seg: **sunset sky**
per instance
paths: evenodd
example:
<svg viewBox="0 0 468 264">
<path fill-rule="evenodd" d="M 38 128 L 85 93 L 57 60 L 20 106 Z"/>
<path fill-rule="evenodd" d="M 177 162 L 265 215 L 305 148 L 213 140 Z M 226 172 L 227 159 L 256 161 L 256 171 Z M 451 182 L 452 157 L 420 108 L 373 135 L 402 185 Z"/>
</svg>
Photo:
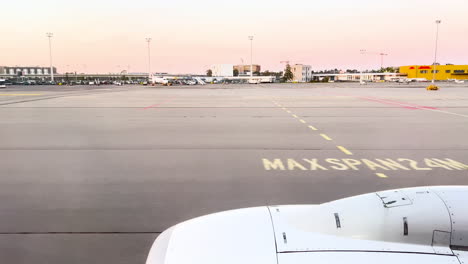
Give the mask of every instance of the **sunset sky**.
<svg viewBox="0 0 468 264">
<path fill-rule="evenodd" d="M 385 66 L 395 66 L 415 64 L 429 64 L 433 62 L 435 34 L 435 19 L 441 19 L 439 63 L 468 64 L 468 0 L 402 0 L 386 1 L 364 0 L 314 0 L 264 1 L 240 0 L 234 1 L 194 0 L 136 0 L 132 1 L 112 0 L 83 0 L 79 1 L 53 0 L 22 0 L 18 1 L 2 1 L 0 21 L 0 65 L 45 66 L 49 65 L 47 32 L 54 32 L 53 49 L 54 64 L 60 71 L 97 72 L 103 73 L 120 71 L 129 68 L 131 72 L 145 72 L 147 68 L 147 53 L 145 37 L 152 36 L 152 71 L 179 73 L 201 73 L 216 63 L 241 64 L 241 59 L 250 64 L 250 45 L 247 36 L 254 35 L 254 63 L 261 64 L 264 70 L 282 70 L 281 61 L 288 60 L 292 63 L 303 63 L 312 65 L 315 70 L 331 68 L 379 68 L 381 58 L 376 55 L 361 56 L 358 50 L 363 49 L 374 52 L 384 52 L 390 54 L 385 59 Z"/>
</svg>

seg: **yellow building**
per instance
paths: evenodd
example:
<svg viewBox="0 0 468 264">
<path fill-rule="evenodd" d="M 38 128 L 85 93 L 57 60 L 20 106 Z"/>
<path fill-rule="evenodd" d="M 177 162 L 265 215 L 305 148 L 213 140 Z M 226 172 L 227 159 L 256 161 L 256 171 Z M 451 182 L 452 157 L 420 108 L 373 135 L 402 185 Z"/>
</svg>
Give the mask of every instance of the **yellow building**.
<svg viewBox="0 0 468 264">
<path fill-rule="evenodd" d="M 411 79 L 414 78 L 424 78 L 428 80 L 432 80 L 434 71 L 434 66 L 436 71 L 435 80 L 451 80 L 455 79 L 462 80 L 468 80 L 468 65 L 435 65 L 437 66 L 431 65 L 413 65 L 411 66 L 404 66 L 400 67 L 400 73 L 407 74 L 407 78 Z"/>
</svg>

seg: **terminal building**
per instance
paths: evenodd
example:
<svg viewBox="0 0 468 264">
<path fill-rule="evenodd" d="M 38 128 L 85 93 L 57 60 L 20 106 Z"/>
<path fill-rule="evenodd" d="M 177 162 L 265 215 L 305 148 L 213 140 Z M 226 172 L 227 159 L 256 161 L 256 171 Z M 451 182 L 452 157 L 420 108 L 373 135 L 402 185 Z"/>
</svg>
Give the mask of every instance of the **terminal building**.
<svg viewBox="0 0 468 264">
<path fill-rule="evenodd" d="M 312 66 L 308 65 L 298 64 L 294 64 L 296 65 L 291 66 L 291 71 L 293 74 L 293 82 L 308 82 L 312 80 Z"/>
<path fill-rule="evenodd" d="M 214 66 L 213 64 L 211 68 L 212 72 L 212 76 L 215 77 L 232 77 L 233 75 L 233 71 L 234 65 L 232 64 L 215 64 Z"/>
<path fill-rule="evenodd" d="M 443 81 L 450 80 L 468 80 L 468 65 L 450 65 L 418 65 L 404 66 L 400 67 L 400 73 L 405 74 L 408 79 L 423 79 L 432 80 L 435 70 L 435 80 Z"/>
<path fill-rule="evenodd" d="M 26 76 L 37 77 L 41 77 L 50 75 L 50 67 L 27 66 L 26 66 L 0 66 L 0 75 L 7 77 Z M 57 70 L 54 66 L 53 69 L 55 75 L 57 71 Z"/>
<path fill-rule="evenodd" d="M 406 76 L 405 74 L 397 73 L 392 73 L 386 72 L 384 73 L 344 73 L 326 74 L 328 73 L 322 74 L 312 74 L 312 79 L 310 80 L 317 81 L 321 81 L 325 79 L 334 82 L 362 82 L 360 81 L 369 82 L 382 82 L 395 81 L 401 78 L 405 78 Z"/>
</svg>

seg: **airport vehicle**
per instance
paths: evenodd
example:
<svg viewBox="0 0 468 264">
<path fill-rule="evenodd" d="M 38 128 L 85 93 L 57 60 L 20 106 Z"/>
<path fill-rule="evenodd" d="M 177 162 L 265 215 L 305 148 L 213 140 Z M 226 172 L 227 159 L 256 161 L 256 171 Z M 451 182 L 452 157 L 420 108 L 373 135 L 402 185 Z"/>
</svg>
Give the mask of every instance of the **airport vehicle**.
<svg viewBox="0 0 468 264">
<path fill-rule="evenodd" d="M 462 84 L 466 81 L 462 80 L 455 80 L 455 83 L 460 84 Z"/>
<path fill-rule="evenodd" d="M 206 82 L 204 81 L 199 77 L 195 77 L 193 78 L 198 84 L 202 85 L 206 85 Z"/>
<path fill-rule="evenodd" d="M 150 251 L 146 264 L 212 264 L 216 263 L 231 264 L 258 264 L 300 264 L 323 263 L 331 264 L 346 263 L 361 264 L 382 263 L 433 264 L 450 263 L 455 264 L 468 263 L 468 186 L 440 186 L 401 189 L 371 193 L 317 205 L 267 206 L 229 211 L 196 218 L 179 224 L 163 232 L 155 241 Z"/>
<path fill-rule="evenodd" d="M 6 80 L 4 79 L 0 79 L 0 88 L 6 88 Z"/>
<path fill-rule="evenodd" d="M 160 84 L 167 85 L 169 84 L 169 80 L 167 78 L 163 77 L 153 76 L 151 80 L 151 83 L 156 84 Z"/>
<path fill-rule="evenodd" d="M 429 85 L 429 86 L 425 88 L 429 91 L 435 91 L 439 90 L 439 87 L 435 85 Z"/>
<path fill-rule="evenodd" d="M 411 82 L 427 82 L 429 81 L 425 78 L 409 78 L 407 79 Z"/>
<path fill-rule="evenodd" d="M 410 82 L 411 81 L 407 78 L 398 78 L 396 82 L 398 83 L 409 84 Z"/>
</svg>

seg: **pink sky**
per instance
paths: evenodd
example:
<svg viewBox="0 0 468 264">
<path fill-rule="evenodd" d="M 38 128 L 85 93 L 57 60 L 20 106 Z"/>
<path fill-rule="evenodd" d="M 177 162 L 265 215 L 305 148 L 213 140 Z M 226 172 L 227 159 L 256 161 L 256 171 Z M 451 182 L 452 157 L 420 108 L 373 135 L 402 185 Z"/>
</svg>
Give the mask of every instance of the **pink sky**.
<svg viewBox="0 0 468 264">
<path fill-rule="evenodd" d="M 358 53 L 360 49 L 377 52 L 383 51 L 390 54 L 385 59 L 385 66 L 394 66 L 416 64 L 430 64 L 433 60 L 435 31 L 435 20 L 441 18 L 439 63 L 468 64 L 468 1 L 464 0 L 410 0 L 379 1 L 363 0 L 327 0 L 253 1 L 175 0 L 169 1 L 153 0 L 127 1 L 117 0 L 92 1 L 24 0 L 2 2 L 0 54 L 0 65 L 48 66 L 48 44 L 45 32 L 54 32 L 53 49 L 54 63 L 60 71 L 97 72 L 103 73 L 120 71 L 129 67 L 131 72 L 145 72 L 147 68 L 146 46 L 145 37 L 152 36 L 152 71 L 179 73 L 201 73 L 215 63 L 240 64 L 242 57 L 247 64 L 250 59 L 250 46 L 247 36 L 254 35 L 254 63 L 262 65 L 263 69 L 280 70 L 284 67 L 279 62 L 287 59 L 293 63 L 311 64 L 315 70 L 331 68 L 379 68 L 380 57 L 371 55 L 363 56 Z"/>
</svg>

